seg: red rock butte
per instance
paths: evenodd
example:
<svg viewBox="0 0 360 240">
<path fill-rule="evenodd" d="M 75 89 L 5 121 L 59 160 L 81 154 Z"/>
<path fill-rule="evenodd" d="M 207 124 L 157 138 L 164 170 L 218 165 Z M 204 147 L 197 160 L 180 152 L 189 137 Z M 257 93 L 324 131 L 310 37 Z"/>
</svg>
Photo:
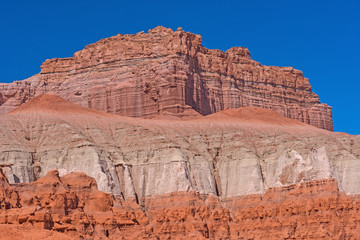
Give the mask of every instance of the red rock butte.
<svg viewBox="0 0 360 240">
<path fill-rule="evenodd" d="M 180 27 L 175 31 L 162 27 L 157 27 L 146 33 L 142 32 L 132 35 L 118 35 L 98 41 L 75 53 L 73 57 L 61 59 L 56 58 L 45 61 L 41 67 L 41 72 L 25 80 L 13 82 L 9 84 L 0 83 L 0 113 L 8 112 L 30 99 L 45 93 L 58 95 L 78 105 L 95 109 L 101 111 L 133 117 L 142 117 L 151 118 L 166 114 L 179 115 L 186 113 L 192 109 L 202 115 L 206 115 L 228 109 L 250 106 L 259 107 L 270 109 L 284 116 L 327 130 L 332 130 L 332 109 L 328 105 L 321 103 L 318 96 L 312 92 L 308 79 L 303 76 L 302 72 L 291 67 L 283 67 L 265 66 L 251 59 L 248 49 L 241 47 L 233 47 L 225 52 L 206 48 L 201 45 L 201 36 L 183 31 Z"/>
<path fill-rule="evenodd" d="M 158 27 L 148 32 L 131 35 L 118 35 L 87 46 L 70 58 L 46 60 L 40 73 L 28 79 L 0 86 L 0 121 L 0 239 L 264 239 L 360 239 L 360 136 L 332 132 L 331 107 L 321 103 L 300 71 L 287 67 L 275 67 L 263 66 L 250 58 L 247 48 L 235 47 L 225 52 L 203 48 L 200 35 Z"/>
</svg>

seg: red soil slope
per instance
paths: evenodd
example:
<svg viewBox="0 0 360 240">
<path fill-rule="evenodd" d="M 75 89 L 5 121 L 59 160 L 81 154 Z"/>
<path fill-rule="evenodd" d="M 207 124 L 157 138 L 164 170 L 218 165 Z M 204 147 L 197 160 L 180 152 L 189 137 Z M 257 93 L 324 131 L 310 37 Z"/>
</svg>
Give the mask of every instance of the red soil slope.
<svg viewBox="0 0 360 240">
<path fill-rule="evenodd" d="M 206 116 L 204 119 L 211 121 L 211 120 L 222 121 L 230 121 L 245 122 L 260 123 L 277 125 L 281 125 L 294 126 L 294 125 L 301 126 L 310 126 L 299 121 L 282 116 L 271 110 L 266 109 L 257 107 L 242 107 L 244 108 L 222 110 L 223 111 Z"/>
<path fill-rule="evenodd" d="M 271 110 L 257 107 L 245 107 L 241 108 L 224 110 L 217 113 L 211 114 L 206 116 L 202 116 L 191 109 L 186 110 L 183 115 L 179 114 L 175 115 L 170 113 L 159 115 L 153 120 L 175 121 L 180 120 L 192 120 L 205 122 L 218 121 L 231 121 L 235 122 L 265 124 L 288 126 L 306 126 L 311 127 L 310 125 L 282 116 Z M 123 118 L 114 114 L 110 114 L 87 108 L 74 104 L 58 96 L 54 95 L 43 94 L 32 99 L 8 113 L 9 114 L 19 114 L 34 113 L 38 112 L 43 113 L 55 113 L 67 115 L 68 114 L 96 115 L 100 115 L 115 118 Z"/>
<path fill-rule="evenodd" d="M 43 94 L 32 99 L 21 105 L 15 109 L 9 112 L 8 114 L 20 114 L 38 112 L 53 113 L 72 114 L 76 113 L 78 114 L 101 115 L 108 115 L 105 113 L 95 110 L 89 108 L 85 108 L 67 101 L 62 98 L 58 96 L 54 95 Z"/>
</svg>

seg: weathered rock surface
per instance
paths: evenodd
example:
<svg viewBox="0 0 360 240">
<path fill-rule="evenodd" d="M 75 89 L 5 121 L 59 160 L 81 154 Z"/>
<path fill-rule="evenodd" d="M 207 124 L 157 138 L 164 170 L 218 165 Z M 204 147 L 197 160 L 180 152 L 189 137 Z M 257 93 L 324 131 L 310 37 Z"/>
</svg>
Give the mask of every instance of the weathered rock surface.
<svg viewBox="0 0 360 240">
<path fill-rule="evenodd" d="M 151 120 L 125 117 L 96 111 L 78 106 L 55 96 L 43 95 L 33 99 L 6 115 L 0 116 L 0 164 L 11 183 L 35 181 L 53 169 L 59 169 L 60 175 L 79 170 L 94 178 L 100 190 L 130 199 L 137 199 L 138 203 L 143 206 L 147 197 L 178 192 L 194 191 L 201 194 L 213 194 L 224 198 L 263 193 L 269 188 L 280 187 L 316 179 L 337 178 L 341 190 L 348 194 L 358 194 L 360 187 L 359 169 L 360 163 L 360 137 L 330 132 L 281 116 L 270 110 L 251 107 L 225 111 L 192 120 Z"/>
<path fill-rule="evenodd" d="M 181 114 L 192 108 L 203 115 L 214 113 L 226 109 L 250 106 L 260 107 L 270 109 L 282 115 L 328 130 L 332 130 L 332 110 L 328 105 L 320 103 L 319 97 L 311 91 L 311 87 L 307 78 L 303 77 L 302 72 L 291 67 L 282 67 L 264 66 L 250 58 L 250 54 L 247 48 L 235 47 L 224 52 L 205 48 L 201 44 L 201 36 L 186 32 L 179 28 L 175 31 L 162 27 L 158 27 L 146 33 L 142 32 L 134 35 L 119 35 L 99 41 L 86 47 L 69 58 L 46 60 L 41 67 L 40 73 L 28 79 L 8 84 L 0 83 L 0 113 L 8 112 L 30 99 L 44 93 L 55 94 L 79 105 L 107 112 L 133 117 L 153 117 L 167 112 Z"/>
<path fill-rule="evenodd" d="M 113 234 L 123 228 L 127 228 L 134 225 L 144 225 L 148 223 L 147 217 L 140 207 L 135 204 L 130 203 L 123 205 L 120 200 L 116 202 L 111 195 L 97 190 L 97 186 L 95 180 L 80 172 L 72 172 L 60 178 L 58 170 L 52 170 L 47 175 L 32 183 L 27 183 L 9 184 L 1 178 L 0 179 L 4 184 L 0 186 L 0 228 L 2 231 L 1 239 L 79 239 L 91 236 L 98 239 L 105 238 L 110 235 L 109 230 Z M 43 231 L 43 229 L 52 230 L 52 232 Z M 0 177 L 4 175 L 1 170 L 0 172 Z M 22 232 L 27 231 L 25 236 Z M 60 233 L 66 232 L 66 235 Z"/>
<path fill-rule="evenodd" d="M 189 120 L 179 119 L 172 115 L 163 115 L 158 119 L 131 118 L 102 112 L 76 105 L 57 96 L 43 95 L 34 98 L 0 118 L 0 230 L 4 233 L 0 239 L 73 239 L 299 239 L 359 239 L 358 220 L 360 208 L 358 197 L 360 186 L 359 168 L 360 164 L 360 138 L 356 136 L 326 131 L 295 120 L 284 117 L 270 110 L 252 107 L 227 110 Z"/>
<path fill-rule="evenodd" d="M 193 192 L 180 192 L 156 196 L 147 198 L 145 206 L 141 206 L 132 200 L 125 201 L 121 198 L 115 198 L 111 195 L 98 191 L 95 180 L 80 172 L 70 173 L 62 177 L 57 170 L 52 170 L 44 177 L 32 183 L 25 183 L 9 184 L 0 168 L 0 226 L 1 234 L 0 239 L 73 239 L 356 239 L 360 238 L 359 229 L 360 202 L 357 196 L 347 196 L 339 190 L 336 179 L 320 179 L 277 188 L 270 188 L 265 194 L 251 195 L 222 199 L 213 195 L 204 195 Z"/>
<path fill-rule="evenodd" d="M 360 160 L 360 137 L 326 131 L 280 115 L 270 110 L 252 107 L 228 110 L 190 120 L 177 119 L 171 115 L 164 115 L 158 119 L 131 118 L 102 112 L 76 105 L 56 96 L 42 95 L 34 98 L 0 118 L 0 230 L 4 233 L 0 239 L 40 239 L 271 239 L 358 239 L 360 205 L 357 194 L 360 188 L 359 166 Z"/>
</svg>

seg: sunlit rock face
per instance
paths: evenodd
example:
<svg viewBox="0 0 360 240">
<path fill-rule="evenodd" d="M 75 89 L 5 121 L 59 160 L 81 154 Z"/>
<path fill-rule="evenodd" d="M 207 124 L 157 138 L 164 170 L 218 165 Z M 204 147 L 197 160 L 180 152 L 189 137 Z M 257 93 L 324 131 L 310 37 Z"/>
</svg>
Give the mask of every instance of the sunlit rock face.
<svg viewBox="0 0 360 240">
<path fill-rule="evenodd" d="M 251 59 L 247 48 L 235 47 L 225 52 L 203 48 L 200 35 L 158 27 L 148 32 L 131 35 L 118 35 L 90 45 L 70 58 L 48 60 L 42 65 L 40 73 L 28 79 L 8 84 L 0 84 L 0 112 L 5 114 L 0 115 L 0 230 L 5 239 L 27 238 L 31 235 L 38 239 L 309 239 L 360 239 L 359 235 L 360 149 L 360 137 L 328 131 L 332 129 L 331 107 L 321 103 L 300 71 L 291 68 L 263 66 Z"/>
<path fill-rule="evenodd" d="M 5 113 L 15 108 L 29 99 L 44 93 L 55 94 L 79 105 L 107 112 L 133 117 L 152 117 L 165 113 L 181 114 L 189 109 L 193 109 L 203 115 L 214 113 L 222 110 L 250 106 L 260 107 L 272 110 L 280 114 L 312 125 L 323 129 L 332 130 L 332 110 L 328 105 L 320 103 L 319 97 L 311 91 L 309 80 L 303 76 L 302 72 L 291 67 L 283 67 L 265 66 L 251 59 L 248 49 L 241 47 L 234 47 L 224 52 L 203 47 L 201 36 L 186 32 L 179 28 L 175 31 L 162 27 L 158 27 L 146 33 L 142 32 L 134 35 L 118 35 L 98 41 L 75 53 L 73 57 L 61 59 L 53 59 L 47 60 L 42 64 L 40 73 L 28 79 L 8 84 L 0 84 L 0 113 Z"/>
<path fill-rule="evenodd" d="M 79 106 L 54 95 L 41 95 L 30 100 L 0 118 L 0 228 L 6 239 L 26 238 L 25 233 L 44 239 L 77 239 L 81 238 L 118 239 L 172 239 L 176 238 L 193 239 L 280 239 L 359 238 L 357 227 L 360 205 L 358 198 L 360 183 L 359 171 L 360 153 L 360 137 L 331 132 L 280 115 L 270 110 L 253 107 L 229 109 L 204 117 L 189 110 L 182 115 L 162 114 L 155 119 L 131 118 L 103 112 Z"/>
<path fill-rule="evenodd" d="M 263 194 L 269 188 L 285 186 L 311 180 L 334 178 L 338 180 L 340 189 L 347 193 L 359 193 L 360 185 L 358 178 L 359 144 L 359 137 L 330 132 L 284 117 L 266 109 L 250 107 L 223 111 L 215 114 L 190 120 L 174 119 L 148 119 L 130 118 L 101 112 L 75 105 L 59 97 L 50 95 L 42 95 L 31 100 L 8 114 L 0 117 L 0 161 L 10 182 L 31 182 L 43 176 L 52 169 L 58 169 L 61 175 L 71 172 L 81 171 L 96 179 L 99 189 L 106 192 L 121 195 L 126 199 L 137 198 L 142 201 L 149 196 L 179 192 L 194 191 L 203 194 L 212 194 L 225 198 L 250 194 Z"/>
<path fill-rule="evenodd" d="M 193 191 L 185 192 L 177 192 L 146 197 L 145 201 L 139 202 L 134 199 L 127 200 L 99 191 L 95 180 L 81 172 L 73 172 L 60 176 L 59 171 L 53 170 L 43 177 L 32 183 L 10 184 L 0 168 L 0 228 L 2 232 L 2 239 L 20 239 L 27 238 L 30 233 L 33 238 L 44 239 L 78 239 L 82 238 L 95 239 L 170 239 L 176 238 L 189 239 L 287 239 L 318 239 L 327 238 L 332 239 L 351 238 L 356 239 L 360 237 L 358 229 L 360 202 L 356 196 L 347 196 L 339 190 L 337 181 L 333 178 L 315 180 L 269 189 L 263 194 L 250 194 L 222 199 L 212 194 L 200 194 Z"/>
</svg>

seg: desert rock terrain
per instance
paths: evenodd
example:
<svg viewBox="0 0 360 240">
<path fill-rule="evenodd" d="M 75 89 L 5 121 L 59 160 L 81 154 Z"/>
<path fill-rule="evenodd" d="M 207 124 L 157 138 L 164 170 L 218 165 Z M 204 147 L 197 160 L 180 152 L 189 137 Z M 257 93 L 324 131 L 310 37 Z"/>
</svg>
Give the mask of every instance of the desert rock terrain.
<svg viewBox="0 0 360 240">
<path fill-rule="evenodd" d="M 42 64 L 40 73 L 22 81 L 16 81 L 10 84 L 0 83 L 0 113 L 7 113 L 31 98 L 45 93 L 57 95 L 78 105 L 102 111 L 133 117 L 153 117 L 166 112 L 175 113 L 182 113 L 192 108 L 202 115 L 206 115 L 228 109 L 251 106 L 270 109 L 280 114 L 318 127 L 323 129 L 332 130 L 332 109 L 328 105 L 321 103 L 318 96 L 312 92 L 309 80 L 303 76 L 302 72 L 291 67 L 285 67 L 265 66 L 251 59 L 249 49 L 241 47 L 234 47 L 224 52 L 203 47 L 201 36 L 184 31 L 180 28 L 175 31 L 162 27 L 158 27 L 146 33 L 119 35 L 101 40 L 75 53 L 73 57 L 47 60 Z"/>
<path fill-rule="evenodd" d="M 46 60 L 41 67 L 41 72 L 25 80 L 0 84 L 0 239 L 279 239 L 360 239 L 360 200 L 360 135 L 332 132 L 332 108 L 321 102 L 302 73 L 290 67 L 264 66 L 252 59 L 247 48 L 235 47 L 225 51 L 208 49 L 201 45 L 201 36 L 183 31 L 158 27 L 151 30 L 131 35 L 117 35 L 89 45 L 68 58 Z"/>
<path fill-rule="evenodd" d="M 18 232 L 29 231 L 49 239 L 77 239 L 81 237 L 93 239 L 171 239 L 177 238 L 216 239 L 266 239 L 346 238 L 357 237 L 357 217 L 360 182 L 358 175 L 360 137 L 323 130 L 280 115 L 270 110 L 252 107 L 225 110 L 208 116 L 203 116 L 190 112 L 191 120 L 167 114 L 156 119 L 131 118 L 103 112 L 79 106 L 53 95 L 41 95 L 0 117 L 0 164 L 2 168 L 1 228 L 5 231 Z"/>
</svg>

